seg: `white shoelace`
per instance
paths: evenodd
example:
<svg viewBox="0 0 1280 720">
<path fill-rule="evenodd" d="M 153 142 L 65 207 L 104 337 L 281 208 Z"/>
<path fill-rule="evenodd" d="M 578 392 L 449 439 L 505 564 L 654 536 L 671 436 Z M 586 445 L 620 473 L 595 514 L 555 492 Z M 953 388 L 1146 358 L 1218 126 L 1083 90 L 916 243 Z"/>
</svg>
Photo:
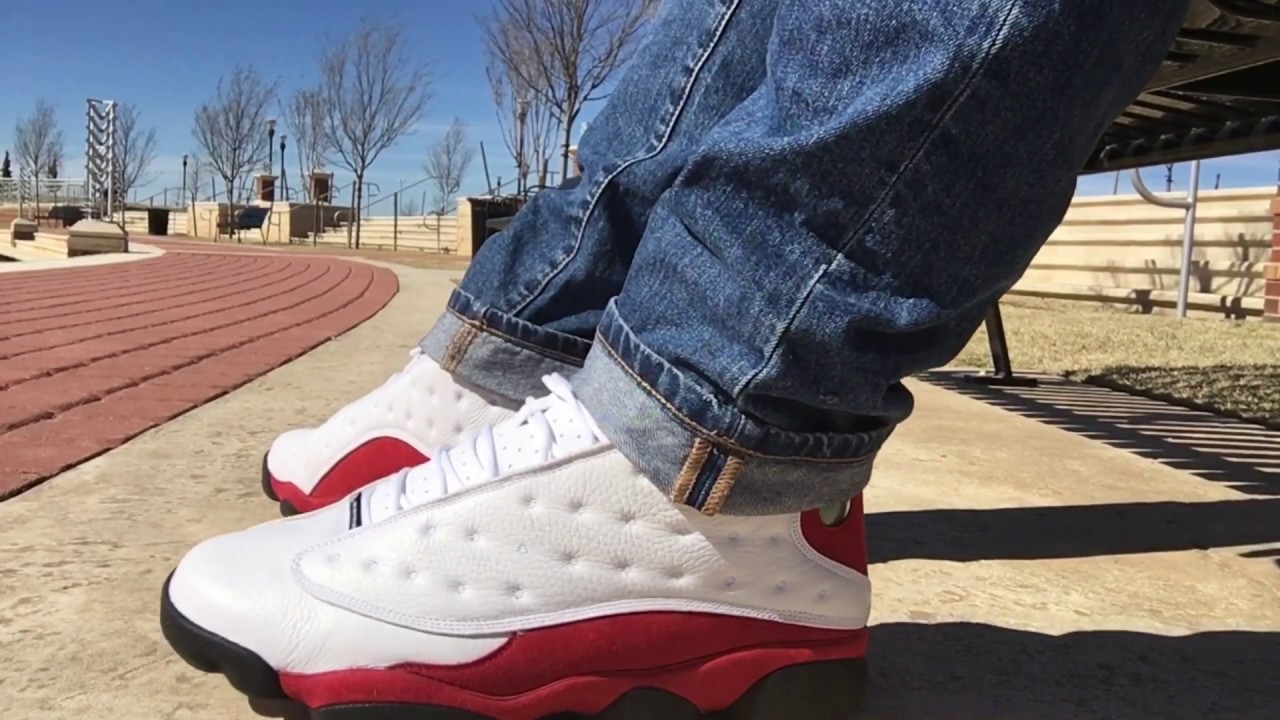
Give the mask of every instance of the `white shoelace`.
<svg viewBox="0 0 1280 720">
<path fill-rule="evenodd" d="M 503 422 L 461 435 L 452 447 L 431 453 L 429 462 L 402 471 L 380 482 L 370 490 L 370 520 L 375 522 L 392 514 L 448 496 L 461 490 L 494 481 L 500 478 L 607 442 L 587 410 L 576 397 L 569 382 L 556 373 L 542 378 L 550 394 L 539 398 L 529 398 L 516 414 Z"/>
</svg>

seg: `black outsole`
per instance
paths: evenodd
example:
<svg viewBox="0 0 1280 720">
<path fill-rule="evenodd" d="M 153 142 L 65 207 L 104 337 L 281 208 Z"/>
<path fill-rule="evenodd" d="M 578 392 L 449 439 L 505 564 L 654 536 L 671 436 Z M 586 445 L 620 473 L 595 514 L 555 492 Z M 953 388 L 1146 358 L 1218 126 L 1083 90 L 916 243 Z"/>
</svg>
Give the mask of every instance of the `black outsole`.
<svg viewBox="0 0 1280 720">
<path fill-rule="evenodd" d="M 263 492 L 270 500 L 278 502 L 281 515 L 287 517 L 299 514 L 299 511 L 288 501 L 283 501 L 279 499 L 272 486 L 272 480 L 267 461 L 267 455 L 265 452 L 262 460 L 261 477 L 261 481 Z"/>
<path fill-rule="evenodd" d="M 261 468 L 261 482 L 263 491 L 266 496 L 273 501 L 280 501 L 273 489 L 271 475 L 268 466 L 268 453 L 263 454 Z"/>
<path fill-rule="evenodd" d="M 235 689 L 251 697 L 267 699 L 288 699 L 280 685 L 278 674 L 257 655 L 248 650 L 206 630 L 187 619 L 172 604 L 169 598 L 171 576 L 165 580 L 162 590 L 160 621 L 162 634 L 181 658 L 193 667 L 204 672 L 224 674 Z"/>
<path fill-rule="evenodd" d="M 671 693 L 656 688 L 636 688 L 623 695 L 599 714 L 557 713 L 541 720 L 790 720 L 852 720 L 866 689 L 868 670 L 865 658 L 807 663 L 782 669 L 760 680 L 728 709 L 709 714 L 702 713 L 692 703 Z M 202 672 L 224 674 L 232 686 L 257 703 L 287 700 L 275 671 L 253 652 L 204 629 L 184 617 L 169 601 L 169 577 L 163 585 L 161 603 L 161 627 L 165 638 L 184 661 Z M 300 716 L 315 720 L 503 720 L 456 708 L 395 703 L 362 703 L 310 709 Z"/>
</svg>

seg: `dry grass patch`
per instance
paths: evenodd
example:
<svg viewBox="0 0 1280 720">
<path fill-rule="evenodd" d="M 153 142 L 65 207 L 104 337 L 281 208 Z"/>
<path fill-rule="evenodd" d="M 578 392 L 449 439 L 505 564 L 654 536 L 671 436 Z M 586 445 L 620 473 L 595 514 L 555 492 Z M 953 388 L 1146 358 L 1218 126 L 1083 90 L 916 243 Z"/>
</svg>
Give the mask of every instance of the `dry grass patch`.
<svg viewBox="0 0 1280 720">
<path fill-rule="evenodd" d="M 1014 370 L 1041 371 L 1127 390 L 1280 427 L 1280 325 L 1253 320 L 1241 322 L 1142 315 L 1078 303 L 1014 299 L 1001 304 Z M 985 330 L 980 330 L 953 363 L 954 367 L 991 367 Z"/>
</svg>

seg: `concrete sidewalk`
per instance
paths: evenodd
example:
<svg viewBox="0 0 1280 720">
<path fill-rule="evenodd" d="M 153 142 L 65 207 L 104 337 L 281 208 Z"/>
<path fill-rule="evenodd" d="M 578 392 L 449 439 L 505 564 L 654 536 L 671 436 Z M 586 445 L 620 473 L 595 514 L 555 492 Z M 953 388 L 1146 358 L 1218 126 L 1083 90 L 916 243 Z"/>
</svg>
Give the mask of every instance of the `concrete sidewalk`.
<svg viewBox="0 0 1280 720">
<path fill-rule="evenodd" d="M 877 601 L 872 639 L 874 681 L 866 705 L 866 718 L 951 718 L 1272 718 L 1280 700 L 1271 689 L 1280 671 L 1280 529 L 1280 493 L 1236 488 L 918 381 L 918 411 L 886 448 L 868 499 Z M 275 505 L 262 497 L 257 478 L 261 454 L 277 431 L 315 423 L 397 370 L 446 298 L 458 273 L 396 268 L 402 289 L 387 309 L 349 334 L 215 401 L 0 506 L 0 718 L 240 719 L 258 717 L 221 677 L 204 677 L 176 659 L 160 636 L 157 615 L 159 585 L 181 555 L 199 539 L 275 517 Z"/>
</svg>

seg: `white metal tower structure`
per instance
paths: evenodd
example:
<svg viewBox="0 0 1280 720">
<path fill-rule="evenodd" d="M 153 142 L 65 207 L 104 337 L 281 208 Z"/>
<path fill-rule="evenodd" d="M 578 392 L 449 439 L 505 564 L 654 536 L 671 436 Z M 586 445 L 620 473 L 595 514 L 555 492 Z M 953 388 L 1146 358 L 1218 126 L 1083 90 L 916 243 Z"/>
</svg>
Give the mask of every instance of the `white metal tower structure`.
<svg viewBox="0 0 1280 720">
<path fill-rule="evenodd" d="M 90 98 L 87 100 L 86 141 L 86 191 L 93 206 L 99 210 L 101 217 L 112 218 L 121 204 L 116 195 L 119 160 L 116 156 L 117 138 L 117 102 Z"/>
</svg>

